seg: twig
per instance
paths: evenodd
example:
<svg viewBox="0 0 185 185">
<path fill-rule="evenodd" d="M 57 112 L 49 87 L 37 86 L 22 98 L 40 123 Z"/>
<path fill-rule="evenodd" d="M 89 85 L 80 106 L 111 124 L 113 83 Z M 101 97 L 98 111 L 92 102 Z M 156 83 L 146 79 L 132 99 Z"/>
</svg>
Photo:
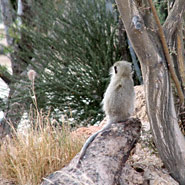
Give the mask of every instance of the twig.
<svg viewBox="0 0 185 185">
<path fill-rule="evenodd" d="M 8 85 L 10 85 L 11 81 L 10 77 L 9 79 L 10 75 L 6 72 L 3 73 L 1 70 L 0 72 L 0 78 Z"/>
<path fill-rule="evenodd" d="M 184 57 L 183 53 L 184 49 L 182 41 L 183 40 L 182 37 L 182 25 L 179 24 L 179 30 L 177 27 L 177 55 L 178 63 L 180 64 L 178 64 L 180 72 L 180 73 L 182 80 L 183 84 L 185 84 L 185 66 Z"/>
</svg>

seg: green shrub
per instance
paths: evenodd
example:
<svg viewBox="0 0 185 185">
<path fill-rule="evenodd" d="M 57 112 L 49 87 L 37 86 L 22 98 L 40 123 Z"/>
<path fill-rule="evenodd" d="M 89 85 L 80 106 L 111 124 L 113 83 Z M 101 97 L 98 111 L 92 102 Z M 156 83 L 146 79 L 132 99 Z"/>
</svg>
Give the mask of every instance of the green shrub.
<svg viewBox="0 0 185 185">
<path fill-rule="evenodd" d="M 153 0 L 154 3 L 157 10 L 158 14 L 161 24 L 163 24 L 168 14 L 168 1 L 166 0 Z"/>
<path fill-rule="evenodd" d="M 63 113 L 70 115 L 82 124 L 93 124 L 103 118 L 103 115 L 100 104 L 109 79 L 109 68 L 114 62 L 121 59 L 121 53 L 118 47 L 117 21 L 115 19 L 115 13 L 106 10 L 106 0 L 81 0 L 75 1 L 71 0 L 62 2 L 58 1 L 40 0 L 33 8 L 34 20 L 32 17 L 32 27 L 28 27 L 22 26 L 22 34 L 26 35 L 27 43 L 29 43 L 29 50 L 24 49 L 20 55 L 26 62 L 30 63 L 32 67 L 38 74 L 36 79 L 35 86 L 38 102 L 38 108 L 50 109 L 55 118 L 60 118 Z M 28 105 L 32 102 L 28 92 L 22 91 L 17 101 L 24 101 Z M 24 86 L 29 84 L 24 80 Z"/>
</svg>

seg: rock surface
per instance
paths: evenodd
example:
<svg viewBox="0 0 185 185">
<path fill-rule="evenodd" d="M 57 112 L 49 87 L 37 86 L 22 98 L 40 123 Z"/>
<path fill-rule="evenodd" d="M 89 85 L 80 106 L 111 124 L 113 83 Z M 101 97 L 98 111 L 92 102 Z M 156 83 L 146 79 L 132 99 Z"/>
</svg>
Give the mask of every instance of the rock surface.
<svg viewBox="0 0 185 185">
<path fill-rule="evenodd" d="M 139 120 L 133 118 L 124 122 L 112 124 L 111 127 L 98 135 L 88 148 L 84 157 L 81 162 L 77 168 L 78 155 L 74 158 L 68 166 L 56 172 L 45 178 L 44 182 L 41 184 L 44 185 L 60 184 L 65 185 L 79 185 L 83 184 L 90 185 L 115 185 L 117 184 L 122 185 L 126 185 L 126 179 L 128 168 L 125 164 L 129 156 L 131 151 L 135 146 L 135 145 L 139 139 L 140 135 L 141 124 Z M 143 180 L 141 178 L 136 180 Z"/>
</svg>

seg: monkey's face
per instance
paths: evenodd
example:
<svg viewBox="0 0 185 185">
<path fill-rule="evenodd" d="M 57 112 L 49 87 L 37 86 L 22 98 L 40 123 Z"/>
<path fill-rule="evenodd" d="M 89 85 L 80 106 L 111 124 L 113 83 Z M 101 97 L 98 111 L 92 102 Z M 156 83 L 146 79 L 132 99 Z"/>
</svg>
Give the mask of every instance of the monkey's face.
<svg viewBox="0 0 185 185">
<path fill-rule="evenodd" d="M 132 67 L 131 63 L 130 63 L 126 61 L 119 61 L 115 63 L 112 68 L 112 74 L 119 76 L 130 76 L 131 73 L 132 75 Z"/>
</svg>

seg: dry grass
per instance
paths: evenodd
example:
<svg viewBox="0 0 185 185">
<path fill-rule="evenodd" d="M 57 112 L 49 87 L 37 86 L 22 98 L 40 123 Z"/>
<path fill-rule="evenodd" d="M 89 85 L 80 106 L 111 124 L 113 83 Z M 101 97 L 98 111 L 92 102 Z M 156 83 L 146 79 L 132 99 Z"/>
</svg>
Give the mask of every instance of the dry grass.
<svg viewBox="0 0 185 185">
<path fill-rule="evenodd" d="M 75 137 L 71 134 L 70 129 L 66 121 L 62 121 L 62 124 L 58 123 L 57 121 L 52 119 L 49 113 L 45 114 L 41 111 L 39 111 L 37 104 L 37 100 L 34 87 L 34 81 L 36 73 L 32 71 L 27 74 L 31 82 L 31 94 L 33 102 L 35 109 L 31 109 L 28 121 L 29 121 L 30 128 L 23 132 L 18 131 L 12 128 L 13 132 L 12 136 L 5 139 L 0 144 L 0 171 L 1 177 L 9 180 L 18 185 L 35 185 L 40 184 L 42 178 L 46 176 L 55 171 L 59 170 L 70 162 L 73 157 L 79 152 L 83 144 L 84 140 L 82 136 Z"/>
<path fill-rule="evenodd" d="M 28 130 L 26 134 L 15 131 L 12 138 L 7 138 L 2 144 L 0 150 L 0 172 L 4 178 L 6 178 L 14 182 L 19 185 L 24 185 L 28 184 L 35 185 L 40 183 L 43 177 L 55 171 L 60 169 L 64 166 L 70 162 L 70 161 L 76 154 L 80 149 L 82 145 L 82 140 L 79 138 L 75 138 L 75 140 L 71 137 L 69 127 L 67 126 L 60 126 L 60 124 L 55 121 L 51 121 L 49 115 L 45 115 L 41 112 L 36 111 L 36 118 L 30 118 L 31 125 L 36 125 Z"/>
</svg>

